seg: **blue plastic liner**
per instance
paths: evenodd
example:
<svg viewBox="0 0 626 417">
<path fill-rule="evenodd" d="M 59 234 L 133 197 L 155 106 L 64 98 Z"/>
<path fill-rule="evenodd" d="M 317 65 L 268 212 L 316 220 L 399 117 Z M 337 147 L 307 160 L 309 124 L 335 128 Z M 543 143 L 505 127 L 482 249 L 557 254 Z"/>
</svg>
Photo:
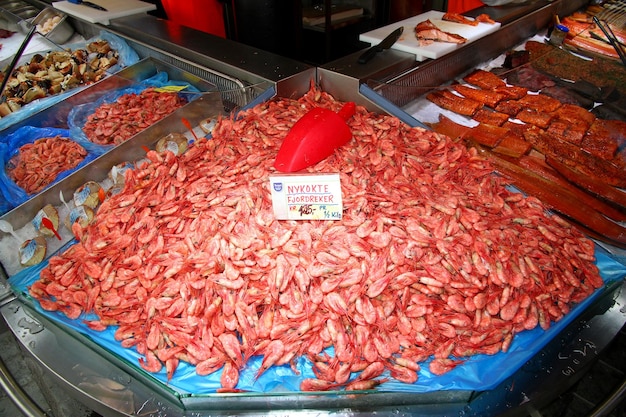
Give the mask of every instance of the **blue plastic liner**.
<svg viewBox="0 0 626 417">
<path fill-rule="evenodd" d="M 610 284 L 626 278 L 626 267 L 609 256 L 604 251 L 596 250 L 596 262 L 606 286 L 597 290 L 592 295 L 576 306 L 558 322 L 552 324 L 548 330 L 544 330 L 539 327 L 516 334 L 508 351 L 492 355 L 475 355 L 464 359 L 464 363 L 440 377 L 429 372 L 427 363 L 423 363 L 417 383 L 405 384 L 392 379 L 378 387 L 378 390 L 397 392 L 422 393 L 449 390 L 483 391 L 493 389 L 509 377 L 537 353 L 579 315 L 598 299 Z M 99 345 L 127 361 L 129 365 L 151 377 L 182 393 L 198 395 L 214 393 L 220 386 L 221 370 L 207 376 L 198 376 L 195 372 L 195 367 L 181 361 L 172 379 L 168 381 L 164 367 L 159 373 L 151 374 L 141 370 L 138 360 L 142 357 L 133 349 L 122 348 L 114 338 L 114 333 L 117 327 L 111 327 L 102 332 L 92 331 L 82 321 L 94 317 L 87 317 L 71 320 L 61 313 L 44 311 L 36 300 L 32 299 L 27 292 L 28 286 L 35 282 L 45 263 L 23 270 L 8 281 L 16 293 L 24 294 L 39 312 L 55 321 L 90 337 Z M 298 392 L 300 383 L 305 378 L 314 378 L 310 362 L 301 356 L 295 363 L 300 374 L 295 374 L 289 365 L 271 367 L 257 379 L 255 378 L 262 361 L 261 356 L 248 359 L 247 366 L 241 372 L 237 388 L 257 392 Z"/>
<path fill-rule="evenodd" d="M 5 141 L 0 143 L 0 180 L 0 193 L 4 198 L 5 211 L 0 211 L 0 215 L 19 205 L 33 197 L 33 194 L 29 194 L 22 188 L 17 185 L 13 180 L 9 178 L 6 172 L 6 166 L 10 159 L 18 153 L 21 146 L 32 143 L 41 138 L 59 136 L 77 142 L 71 138 L 69 130 L 53 128 L 40 128 L 29 126 L 25 126 L 18 129 L 11 134 L 5 137 Z M 48 188 L 66 177 L 73 172 L 81 168 L 105 152 L 107 148 L 91 143 L 86 144 L 78 143 L 85 149 L 87 154 L 82 162 L 72 169 L 64 171 L 58 174 L 56 178 L 47 185 L 44 189 Z"/>
<path fill-rule="evenodd" d="M 139 57 L 135 51 L 121 38 L 107 31 L 101 31 L 100 34 L 86 41 L 68 46 L 70 50 L 85 49 L 86 45 L 94 41 L 100 40 L 104 40 L 108 41 L 112 48 L 118 51 L 119 57 L 117 64 L 109 68 L 106 72 L 112 74 L 125 67 L 133 65 L 139 61 Z M 36 100 L 24 106 L 18 111 L 10 114 L 4 117 L 0 118 L 0 131 L 1 131 L 33 115 L 42 110 L 60 102 L 67 97 L 88 86 L 88 85 L 75 88 L 56 95 L 50 96 Z M 0 143 L 3 139 L 0 135 Z"/>
<path fill-rule="evenodd" d="M 94 113 L 101 105 L 108 103 L 112 103 L 124 95 L 131 94 L 139 94 L 143 91 L 149 88 L 167 87 L 169 86 L 184 87 L 183 93 L 179 93 L 189 102 L 200 97 L 200 90 L 187 82 L 175 80 L 170 80 L 167 72 L 159 72 L 153 76 L 138 83 L 132 86 L 121 89 L 115 90 L 93 102 L 87 103 L 74 107 L 70 112 L 68 116 L 68 125 L 72 136 L 78 143 L 92 143 L 82 130 L 87 121 L 88 117 Z M 116 146 L 114 143 L 110 145 L 101 145 L 110 148 Z"/>
</svg>

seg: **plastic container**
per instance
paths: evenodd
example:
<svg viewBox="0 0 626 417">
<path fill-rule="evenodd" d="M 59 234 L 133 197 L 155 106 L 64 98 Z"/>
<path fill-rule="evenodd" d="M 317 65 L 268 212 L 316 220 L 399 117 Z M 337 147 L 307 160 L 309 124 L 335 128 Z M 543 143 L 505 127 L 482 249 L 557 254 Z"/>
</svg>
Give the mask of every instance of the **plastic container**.
<svg viewBox="0 0 626 417">
<path fill-rule="evenodd" d="M 68 41 L 74 33 L 74 29 L 69 22 L 66 15 L 52 8 L 48 7 L 44 9 L 33 19 L 32 24 L 37 26 L 37 29 L 39 33 L 56 44 L 62 44 Z M 40 31 L 40 28 L 45 28 L 44 30 Z"/>
<path fill-rule="evenodd" d="M 563 42 L 569 31 L 568 27 L 557 23 L 554 27 L 550 35 L 549 43 L 555 46 L 562 46 Z"/>
</svg>

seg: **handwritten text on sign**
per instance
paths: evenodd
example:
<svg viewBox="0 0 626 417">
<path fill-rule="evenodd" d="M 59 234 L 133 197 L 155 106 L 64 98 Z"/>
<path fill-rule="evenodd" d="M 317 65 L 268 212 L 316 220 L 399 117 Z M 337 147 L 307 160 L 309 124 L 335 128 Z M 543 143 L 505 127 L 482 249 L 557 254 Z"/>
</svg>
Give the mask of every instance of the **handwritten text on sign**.
<svg viewBox="0 0 626 417">
<path fill-rule="evenodd" d="M 270 183 L 274 213 L 277 219 L 284 220 L 341 220 L 343 207 L 339 174 L 292 174 L 290 175 L 270 175 Z"/>
</svg>

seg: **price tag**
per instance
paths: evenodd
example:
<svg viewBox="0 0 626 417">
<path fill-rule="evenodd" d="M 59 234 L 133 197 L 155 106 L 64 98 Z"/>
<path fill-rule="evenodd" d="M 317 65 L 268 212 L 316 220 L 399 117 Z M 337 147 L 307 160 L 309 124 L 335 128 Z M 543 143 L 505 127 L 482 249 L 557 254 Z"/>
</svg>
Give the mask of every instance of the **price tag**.
<svg viewBox="0 0 626 417">
<path fill-rule="evenodd" d="M 270 185 L 272 196 L 273 210 L 277 219 L 282 220 L 341 220 L 343 209 L 340 178 L 338 174 L 304 174 L 270 175 Z"/>
<path fill-rule="evenodd" d="M 183 90 L 187 89 L 188 85 L 181 85 L 183 86 L 177 85 L 164 85 L 166 86 L 158 87 L 154 88 L 154 91 L 159 92 L 165 93 L 172 92 L 179 92 Z"/>
</svg>

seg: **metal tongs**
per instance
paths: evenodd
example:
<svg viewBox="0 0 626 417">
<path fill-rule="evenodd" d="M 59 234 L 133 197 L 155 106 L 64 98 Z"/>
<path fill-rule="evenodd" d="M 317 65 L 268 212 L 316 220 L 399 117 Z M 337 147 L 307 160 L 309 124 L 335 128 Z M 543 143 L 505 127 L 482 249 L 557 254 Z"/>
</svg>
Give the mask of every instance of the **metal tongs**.
<svg viewBox="0 0 626 417">
<path fill-rule="evenodd" d="M 25 37 L 10 63 L 7 67 L 4 72 L 4 77 L 0 86 L 0 103 L 2 103 L 6 100 L 6 96 L 4 96 L 4 91 L 7 84 L 12 73 L 30 41 L 36 31 L 36 26 L 23 20 L 18 23 L 17 28 L 20 31 L 25 31 L 25 26 L 29 26 L 28 30 Z"/>
<path fill-rule="evenodd" d="M 595 16 L 593 16 L 593 20 L 595 24 L 599 27 L 607 38 L 609 42 L 617 52 L 624 66 L 626 66 L 626 54 L 621 46 L 619 41 L 611 29 L 609 24 L 603 25 L 601 21 Z"/>
</svg>

